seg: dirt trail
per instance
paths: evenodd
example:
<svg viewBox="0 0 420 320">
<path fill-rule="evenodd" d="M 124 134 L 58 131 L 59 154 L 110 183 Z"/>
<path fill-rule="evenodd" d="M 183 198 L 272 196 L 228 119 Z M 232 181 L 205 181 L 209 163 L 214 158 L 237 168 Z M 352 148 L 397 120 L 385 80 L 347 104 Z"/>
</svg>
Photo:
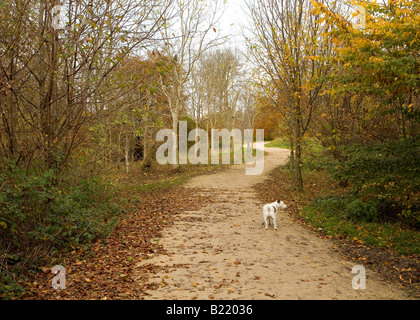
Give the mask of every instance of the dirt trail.
<svg viewBox="0 0 420 320">
<path fill-rule="evenodd" d="M 157 284 L 155 289 L 149 291 L 145 299 L 330 299 L 408 299 L 407 294 L 394 284 L 385 283 L 376 272 L 366 268 L 366 290 L 356 290 L 352 289 L 352 269 L 357 263 L 344 259 L 334 247 L 334 243 L 317 237 L 303 226 L 297 224 L 288 216 L 287 211 L 279 213 L 277 232 L 271 226 L 267 231 L 262 224 L 262 202 L 257 199 L 251 185 L 264 181 L 272 169 L 286 161 L 289 150 L 273 148 L 265 148 L 268 153 L 264 160 L 264 174 L 256 176 L 245 176 L 245 165 L 236 165 L 223 172 L 194 178 L 185 187 L 201 188 L 203 193 L 210 194 L 215 201 L 197 211 L 187 211 L 177 216 L 174 225 L 165 229 L 159 242 L 165 249 L 168 255 L 158 255 L 141 263 L 153 264 L 160 267 L 159 272 L 151 275 L 148 282 Z"/>
</svg>

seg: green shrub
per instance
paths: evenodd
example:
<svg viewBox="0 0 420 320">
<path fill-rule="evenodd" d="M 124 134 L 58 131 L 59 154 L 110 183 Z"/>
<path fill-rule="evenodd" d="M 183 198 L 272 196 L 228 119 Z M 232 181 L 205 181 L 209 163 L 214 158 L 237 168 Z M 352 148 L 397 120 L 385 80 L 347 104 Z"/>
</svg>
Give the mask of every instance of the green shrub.
<svg viewBox="0 0 420 320">
<path fill-rule="evenodd" d="M 347 202 L 344 210 L 346 218 L 350 220 L 356 221 L 360 221 L 373 222 L 378 220 L 378 217 L 375 204 L 372 202 L 365 202 L 357 198 Z"/>
<path fill-rule="evenodd" d="M 67 250 L 73 246 L 89 242 L 98 237 L 105 236 L 110 232 L 117 221 L 118 215 L 122 210 L 112 202 L 112 186 L 99 179 L 82 179 L 76 184 L 71 184 L 64 178 L 58 178 L 52 169 L 40 174 L 33 172 L 28 172 L 10 163 L 7 169 L 0 176 L 0 248 L 6 255 L 6 262 L 9 266 L 35 264 L 43 256 L 53 251 Z"/>
<path fill-rule="evenodd" d="M 320 197 L 313 200 L 301 213 L 302 217 L 315 228 L 320 228 L 325 234 L 335 237 L 346 237 L 347 239 L 361 241 L 366 244 L 386 248 L 392 248 L 401 254 L 420 254 L 419 237 L 419 232 L 411 228 L 406 228 L 399 222 L 381 222 L 375 214 L 376 205 L 372 202 L 365 202 L 352 196 L 344 197 L 333 196 L 331 197 Z"/>
<path fill-rule="evenodd" d="M 46 223 L 39 226 L 34 230 L 33 237 L 39 240 L 46 238 L 60 247 L 65 247 L 71 244 L 75 245 L 89 242 L 98 237 L 108 235 L 117 220 L 118 214 L 120 210 L 117 205 L 111 202 L 111 190 L 104 182 L 97 179 L 88 180 L 82 179 L 78 185 L 66 191 L 58 191 L 59 195 L 54 200 L 51 204 L 48 213 L 45 218 Z"/>
<path fill-rule="evenodd" d="M 340 197 L 336 196 L 333 196 L 329 197 L 320 197 L 316 198 L 311 202 L 311 206 L 319 208 L 325 211 L 326 215 L 332 216 L 333 215 L 335 216 L 341 212 L 343 208 L 343 205 Z"/>
<path fill-rule="evenodd" d="M 373 207 L 376 207 L 376 214 L 379 219 L 387 221 L 401 221 L 415 228 L 420 228 L 420 138 L 412 138 L 399 141 L 391 141 L 379 144 L 369 145 L 355 145 L 342 147 L 342 152 L 346 161 L 330 161 L 329 170 L 333 178 L 351 187 L 353 194 L 363 201 L 354 204 L 349 210 L 349 214 L 357 216 L 356 204 L 369 203 L 369 207 L 365 207 L 374 218 Z"/>
</svg>

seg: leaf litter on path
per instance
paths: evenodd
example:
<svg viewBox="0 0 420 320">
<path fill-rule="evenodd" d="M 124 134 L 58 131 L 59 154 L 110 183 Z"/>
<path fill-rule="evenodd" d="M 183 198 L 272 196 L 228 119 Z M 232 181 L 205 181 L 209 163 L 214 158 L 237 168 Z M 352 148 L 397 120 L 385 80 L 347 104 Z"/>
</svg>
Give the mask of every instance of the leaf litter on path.
<svg viewBox="0 0 420 320">
<path fill-rule="evenodd" d="M 147 260 L 158 254 L 166 254 L 165 250 L 159 242 L 163 228 L 171 224 L 176 216 L 182 211 L 198 209 L 210 199 L 192 190 L 177 186 L 163 191 L 155 191 L 149 194 L 139 193 L 135 208 L 122 219 L 108 238 L 97 241 L 89 250 L 77 249 L 66 255 L 60 263 L 66 268 L 66 290 L 56 290 L 52 288 L 51 283 L 53 276 L 49 267 L 43 267 L 41 273 L 35 275 L 35 286 L 29 286 L 21 299 L 139 299 L 145 295 L 146 287 L 151 288 L 146 279 L 159 268 L 152 264 L 143 264 L 139 271 L 137 264 L 141 261 Z M 144 281 L 138 281 L 139 273 L 144 275 Z"/>
</svg>

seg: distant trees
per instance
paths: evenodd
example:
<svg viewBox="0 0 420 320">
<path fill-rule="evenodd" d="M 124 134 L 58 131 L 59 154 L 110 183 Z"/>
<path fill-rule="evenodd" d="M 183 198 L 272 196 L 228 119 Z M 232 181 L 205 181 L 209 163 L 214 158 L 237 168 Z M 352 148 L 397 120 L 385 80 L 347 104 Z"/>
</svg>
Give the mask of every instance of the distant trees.
<svg viewBox="0 0 420 320">
<path fill-rule="evenodd" d="M 148 0 L 141 3 L 131 0 L 108 1 L 104 0 L 82 1 L 71 1 L 63 5 L 58 1 L 7 1 L 2 4 L 0 14 L 2 21 L 0 28 L 0 167 L 7 167 L 9 161 L 26 168 L 41 171 L 51 168 L 58 172 L 82 165 L 87 175 L 93 175 L 104 166 L 124 160 L 127 173 L 136 156 L 148 168 L 153 160 L 154 134 L 160 125 L 171 126 L 176 133 L 179 119 L 187 113 L 196 123 L 197 127 L 205 122 L 212 128 L 218 124 L 230 127 L 234 125 L 236 116 L 243 117 L 253 106 L 242 112 L 245 91 L 241 83 L 239 58 L 233 51 L 218 48 L 226 39 L 218 36 L 217 23 L 222 13 L 223 6 L 220 1 L 160 1 Z"/>
<path fill-rule="evenodd" d="M 104 132 L 105 144 L 109 149 L 110 154 L 106 158 L 112 163 L 118 163 L 124 157 L 127 174 L 131 162 L 142 160 L 144 169 L 149 168 L 154 160 L 155 136 L 160 126 L 164 125 L 169 126 L 171 114 L 168 105 L 168 100 L 160 88 L 159 81 L 163 78 L 167 80 L 170 68 L 174 67 L 167 58 L 154 49 L 144 58 L 133 56 L 126 57 L 116 69 L 112 77 L 112 81 L 118 84 L 120 97 L 108 106 L 111 112 L 104 120 L 106 124 Z"/>
<path fill-rule="evenodd" d="M 200 58 L 206 51 L 219 45 L 224 41 L 217 34 L 217 22 L 221 14 L 221 1 L 212 1 L 190 0 L 187 1 L 175 0 L 171 10 L 165 16 L 165 23 L 160 31 L 163 42 L 162 53 L 170 59 L 172 64 L 177 67 L 170 68 L 167 81 L 160 80 L 161 90 L 168 99 L 168 103 L 172 118 L 172 129 L 175 135 L 173 139 L 174 154 L 177 154 L 178 144 L 177 134 L 178 130 L 178 122 L 182 112 L 186 112 L 186 105 L 187 91 L 196 66 Z"/>
<path fill-rule="evenodd" d="M 207 127 L 212 128 L 220 127 L 232 129 L 235 125 L 235 117 L 238 111 L 238 100 L 241 94 L 243 87 L 241 76 L 241 66 L 238 56 L 230 49 L 226 49 L 222 50 L 218 49 L 207 53 L 201 57 L 197 66 L 194 79 L 196 79 L 194 89 L 196 100 L 201 102 L 199 107 L 196 111 L 196 117 L 206 121 Z"/>
</svg>

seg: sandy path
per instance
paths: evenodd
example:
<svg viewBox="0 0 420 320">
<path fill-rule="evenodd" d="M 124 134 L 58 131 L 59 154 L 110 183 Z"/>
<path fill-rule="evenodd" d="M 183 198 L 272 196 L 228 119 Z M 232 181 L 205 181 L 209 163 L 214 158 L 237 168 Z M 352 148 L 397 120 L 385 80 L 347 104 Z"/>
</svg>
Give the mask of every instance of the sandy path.
<svg viewBox="0 0 420 320">
<path fill-rule="evenodd" d="M 160 271 L 149 278 L 149 282 L 158 284 L 157 289 L 149 291 L 145 299 L 311 299 L 407 299 L 407 295 L 395 285 L 386 283 L 372 270 L 366 269 L 366 290 L 356 290 L 352 289 L 352 267 L 358 263 L 346 260 L 333 247 L 335 243 L 317 237 L 303 226 L 296 224 L 284 211 L 279 214 L 279 227 L 276 232 L 272 227 L 266 230 L 262 224 L 262 204 L 256 197 L 251 185 L 263 181 L 271 170 L 285 161 L 288 154 L 287 150 L 268 147 L 264 163 L 264 174 L 257 176 L 245 176 L 245 165 L 236 165 L 224 172 L 194 178 L 185 186 L 201 189 L 203 193 L 210 193 L 215 201 L 197 211 L 188 211 L 179 215 L 173 226 L 167 228 L 159 242 L 167 251 L 168 255 L 158 255 L 144 262 L 161 266 Z"/>
</svg>

